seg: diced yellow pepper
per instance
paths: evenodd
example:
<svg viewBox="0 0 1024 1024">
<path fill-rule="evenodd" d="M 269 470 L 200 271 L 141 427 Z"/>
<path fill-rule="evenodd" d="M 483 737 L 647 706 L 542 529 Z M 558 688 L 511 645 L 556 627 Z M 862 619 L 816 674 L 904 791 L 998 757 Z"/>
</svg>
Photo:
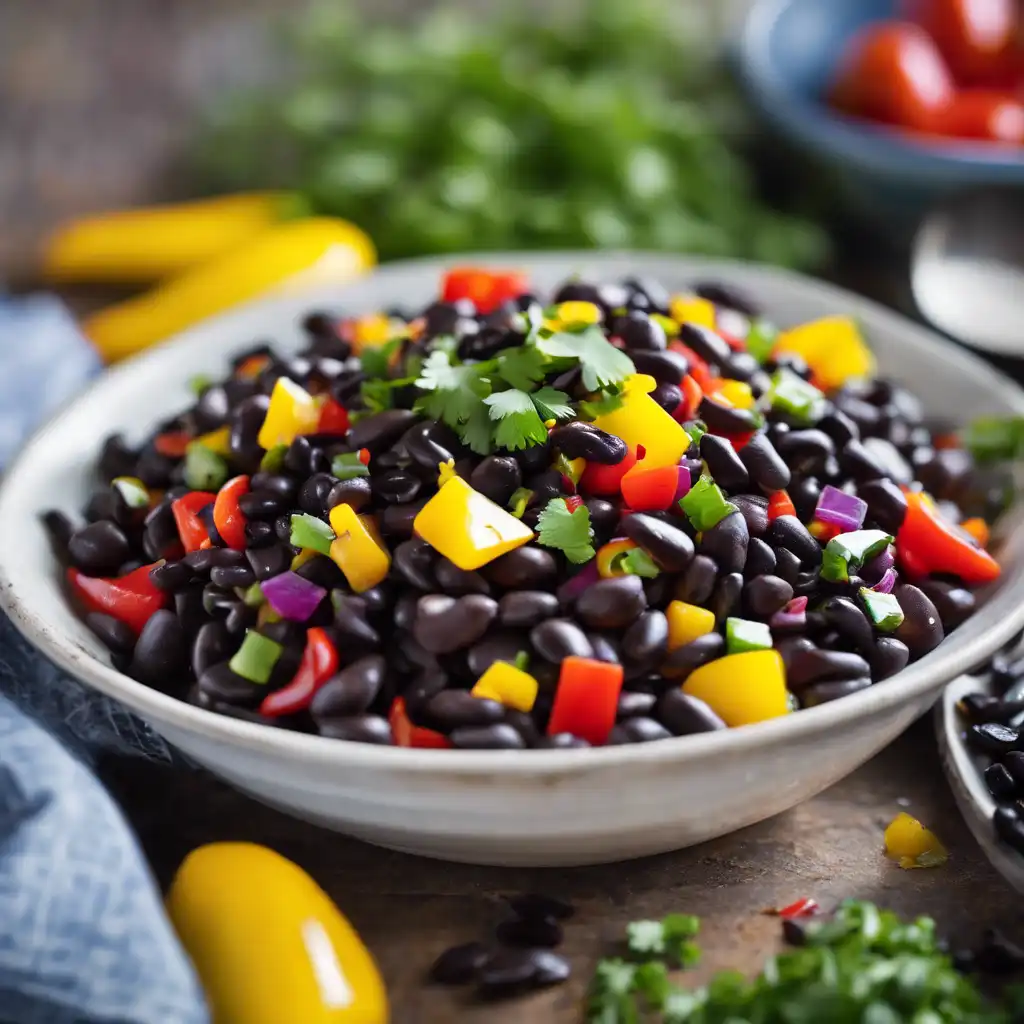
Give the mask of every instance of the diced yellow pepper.
<svg viewBox="0 0 1024 1024">
<path fill-rule="evenodd" d="M 459 476 L 448 480 L 417 514 L 413 525 L 417 534 L 441 554 L 462 570 L 473 571 L 533 539 L 534 534 L 526 525 L 476 490 Z"/>
<path fill-rule="evenodd" d="M 670 314 L 673 320 L 679 323 L 687 322 L 714 329 L 716 324 L 716 316 L 714 304 L 708 300 L 696 296 L 684 295 L 678 295 L 673 297 L 670 303 Z"/>
<path fill-rule="evenodd" d="M 470 692 L 476 697 L 494 699 L 506 706 L 524 712 L 531 712 L 538 693 L 538 684 L 536 679 L 526 672 L 507 662 L 495 661 L 478 680 Z"/>
<path fill-rule="evenodd" d="M 658 323 L 664 330 L 667 338 L 675 338 L 679 333 L 680 327 L 678 322 L 672 318 L 658 313 L 652 313 L 649 318 Z"/>
<path fill-rule="evenodd" d="M 948 853 L 936 836 L 916 819 L 901 811 L 885 830 L 884 839 L 886 856 L 897 861 L 900 867 L 904 869 L 935 867 L 945 863 L 948 858 Z"/>
<path fill-rule="evenodd" d="M 389 317 L 382 314 L 371 314 L 357 319 L 352 323 L 351 332 L 351 340 L 353 351 L 359 353 L 366 348 L 377 347 L 384 344 L 399 333 Z"/>
<path fill-rule="evenodd" d="M 668 649 L 672 651 L 714 630 L 715 620 L 714 613 L 708 609 L 678 600 L 674 600 L 667 606 L 665 614 L 668 620 L 669 632 Z"/>
<path fill-rule="evenodd" d="M 744 382 L 733 380 L 726 380 L 714 393 L 712 397 L 718 400 L 724 399 L 732 407 L 742 409 L 750 409 L 756 403 L 750 386 Z"/>
<path fill-rule="evenodd" d="M 627 571 L 616 568 L 613 564 L 619 556 L 637 547 L 636 543 L 626 538 L 610 541 L 599 548 L 596 554 L 598 574 L 603 578 L 610 578 L 625 575 Z"/>
<path fill-rule="evenodd" d="M 863 339 L 856 323 L 851 317 L 833 315 L 792 328 L 780 334 L 773 349 L 773 353 L 784 352 L 795 353 L 804 359 L 814 374 L 815 382 L 826 390 L 832 390 L 855 378 L 869 378 L 875 374 L 876 364 L 873 355 Z"/>
<path fill-rule="evenodd" d="M 298 384 L 286 377 L 279 377 L 275 383 L 266 416 L 258 436 L 258 444 L 267 451 L 277 445 L 289 445 L 298 435 L 315 431 L 319 422 L 320 404 Z"/>
<path fill-rule="evenodd" d="M 790 710 L 785 681 L 785 670 L 781 655 L 776 650 L 761 650 L 725 656 L 703 665 L 688 676 L 682 687 L 684 692 L 705 702 L 731 727 L 749 724 L 788 714 Z"/>
<path fill-rule="evenodd" d="M 385 986 L 367 948 L 324 891 L 298 866 L 265 847 L 247 843 L 213 843 L 189 854 L 175 876 L 167 900 L 168 915 L 199 977 L 216 1024 L 386 1024 L 390 1018 Z"/>
<path fill-rule="evenodd" d="M 691 443 L 691 439 L 682 426 L 649 395 L 656 387 L 655 378 L 644 374 L 634 374 L 624 380 L 622 405 L 613 411 L 597 417 L 593 423 L 596 427 L 621 438 L 631 449 L 641 444 L 646 452 L 643 462 L 645 468 L 676 465 Z"/>
<path fill-rule="evenodd" d="M 346 503 L 333 507 L 330 513 L 330 523 L 337 537 L 330 545 L 330 556 L 342 571 L 354 592 L 361 593 L 377 585 L 386 577 L 390 568 L 390 556 L 386 547 L 378 538 L 375 521 L 370 516 L 358 516 L 353 508 Z"/>
<path fill-rule="evenodd" d="M 603 316 L 602 311 L 596 304 L 584 301 L 567 301 L 558 305 L 555 309 L 555 316 L 545 320 L 545 325 L 554 331 L 573 325 L 585 324 L 589 325 L 601 323 Z"/>
<path fill-rule="evenodd" d="M 295 572 L 305 564 L 319 555 L 319 552 L 311 548 L 303 548 L 293 557 L 290 567 L 291 571 Z"/>
<path fill-rule="evenodd" d="M 230 428 L 226 426 L 221 428 L 197 437 L 195 440 L 211 451 L 217 454 L 225 457 L 230 455 Z"/>
</svg>

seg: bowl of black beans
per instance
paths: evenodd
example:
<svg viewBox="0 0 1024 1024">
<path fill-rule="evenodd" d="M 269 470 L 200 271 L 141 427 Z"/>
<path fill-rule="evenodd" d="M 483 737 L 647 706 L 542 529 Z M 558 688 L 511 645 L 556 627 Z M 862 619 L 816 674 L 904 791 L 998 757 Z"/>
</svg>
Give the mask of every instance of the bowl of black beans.
<svg viewBox="0 0 1024 1024">
<path fill-rule="evenodd" d="M 1024 624 L 1023 576 L 1004 451 L 1024 410 L 1024 393 L 973 356 L 857 296 L 777 270 L 671 257 L 585 253 L 432 260 L 390 265 L 344 288 L 276 298 L 236 310 L 109 372 L 29 442 L 0 491 L 0 601 L 19 629 L 65 669 L 134 710 L 181 751 L 242 789 L 295 814 L 390 847 L 454 859 L 507 864 L 575 864 L 638 856 L 696 843 L 790 808 L 854 769 L 930 706 L 944 684 L 992 654 Z"/>
</svg>

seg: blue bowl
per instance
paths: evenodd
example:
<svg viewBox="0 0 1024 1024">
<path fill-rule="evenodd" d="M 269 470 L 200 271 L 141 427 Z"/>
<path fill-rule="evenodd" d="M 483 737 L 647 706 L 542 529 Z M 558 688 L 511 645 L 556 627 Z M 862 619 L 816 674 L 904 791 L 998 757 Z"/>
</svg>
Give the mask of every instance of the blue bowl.
<svg viewBox="0 0 1024 1024">
<path fill-rule="evenodd" d="M 850 211 L 885 228 L 889 236 L 907 235 L 930 208 L 953 193 L 995 185 L 1024 187 L 1024 151 L 967 142 L 916 143 L 890 129 L 865 124 L 831 111 L 823 98 L 843 49 L 852 35 L 870 23 L 898 17 L 896 0 L 757 0 L 745 23 L 737 53 L 738 71 L 747 96 L 761 117 L 782 137 L 831 173 Z"/>
</svg>

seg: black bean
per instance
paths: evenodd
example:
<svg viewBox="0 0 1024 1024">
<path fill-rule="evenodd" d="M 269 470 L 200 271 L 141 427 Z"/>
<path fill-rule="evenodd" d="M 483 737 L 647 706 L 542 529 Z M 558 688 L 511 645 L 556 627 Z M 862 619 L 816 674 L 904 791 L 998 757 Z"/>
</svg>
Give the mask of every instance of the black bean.
<svg viewBox="0 0 1024 1024">
<path fill-rule="evenodd" d="M 768 526 L 767 499 L 757 495 L 745 494 L 731 495 L 729 500 L 739 509 L 746 522 L 749 536 L 754 537 L 761 537 L 766 533 Z"/>
<path fill-rule="evenodd" d="M 215 567 L 242 566 L 247 564 L 247 554 L 230 548 L 212 548 L 187 553 L 181 561 L 196 575 L 207 575 Z"/>
<path fill-rule="evenodd" d="M 649 716 L 653 710 L 658 697 L 653 693 L 623 690 L 620 694 L 617 705 L 616 720 L 620 722 L 628 718 L 645 716 Z"/>
<path fill-rule="evenodd" d="M 512 726 L 503 722 L 485 726 L 470 726 L 454 729 L 449 735 L 449 739 L 454 747 L 462 749 L 525 749 L 526 744 L 518 731 Z"/>
<path fill-rule="evenodd" d="M 700 543 L 701 553 L 713 559 L 722 573 L 735 573 L 743 569 L 746 560 L 749 535 L 744 517 L 737 511 L 726 516 L 711 528 L 703 532 Z"/>
<path fill-rule="evenodd" d="M 663 382 L 658 384 L 650 394 L 651 398 L 662 408 L 671 414 L 682 404 L 684 396 L 678 384 L 667 382 Z"/>
<path fill-rule="evenodd" d="M 620 438 L 582 421 L 574 421 L 555 428 L 549 435 L 550 444 L 556 447 L 569 459 L 583 458 L 591 462 L 608 465 L 614 465 L 623 461 L 627 453 L 626 443 Z"/>
<path fill-rule="evenodd" d="M 416 640 L 430 653 L 447 653 L 469 646 L 482 637 L 497 614 L 497 603 L 489 597 L 481 595 L 468 595 L 458 598 L 440 594 L 429 594 L 419 599 L 413 631 Z"/>
<path fill-rule="evenodd" d="M 149 573 L 150 580 L 162 591 L 173 592 L 189 585 L 194 577 L 192 570 L 182 561 L 169 561 L 155 567 Z"/>
<path fill-rule="evenodd" d="M 743 588 L 742 601 L 745 608 L 751 616 L 761 619 L 767 619 L 776 612 L 781 610 L 793 597 L 793 588 L 788 582 L 773 574 L 751 578 Z"/>
<path fill-rule="evenodd" d="M 438 585 L 445 593 L 452 595 L 458 595 L 475 593 L 488 595 L 491 590 L 490 585 L 479 572 L 460 569 L 456 565 L 446 558 L 440 557 L 434 566 L 434 575 Z"/>
<path fill-rule="evenodd" d="M 591 523 L 595 536 L 595 544 L 599 546 L 612 538 L 617 530 L 620 514 L 618 507 L 610 502 L 596 497 L 591 497 L 586 499 L 584 503 L 590 515 Z"/>
<path fill-rule="evenodd" d="M 474 468 L 469 481 L 472 487 L 503 508 L 507 507 L 508 503 L 516 489 L 522 485 L 522 471 L 516 459 L 509 456 L 490 455 L 486 457 Z"/>
<path fill-rule="evenodd" d="M 270 546 L 263 547 L 256 549 L 247 549 L 244 554 L 257 581 L 266 580 L 285 572 L 289 569 L 292 559 L 291 549 L 277 543 Z"/>
<path fill-rule="evenodd" d="M 698 416 L 707 426 L 710 431 L 727 435 L 738 435 L 755 431 L 759 425 L 758 415 L 753 411 L 724 405 L 704 396 L 698 408 Z"/>
<path fill-rule="evenodd" d="M 374 496 L 378 501 L 390 504 L 407 504 L 416 499 L 422 486 L 420 479 L 408 470 L 394 469 L 371 478 L 371 485 Z"/>
<path fill-rule="evenodd" d="M 620 662 L 618 647 L 613 639 L 605 634 L 593 631 L 587 634 L 594 651 L 594 658 L 599 661 L 615 664 Z"/>
<path fill-rule="evenodd" d="M 536 545 L 526 545 L 499 557 L 484 567 L 483 573 L 491 582 L 509 589 L 524 589 L 537 587 L 552 580 L 557 575 L 557 564 L 551 553 Z"/>
<path fill-rule="evenodd" d="M 776 447 L 779 454 L 785 461 L 792 472 L 803 474 L 814 474 L 822 469 L 827 459 L 835 453 L 835 447 L 830 437 L 819 429 L 806 429 L 804 430 L 792 430 L 777 441 Z"/>
<path fill-rule="evenodd" d="M 904 643 L 894 637 L 878 637 L 875 642 L 875 650 L 871 660 L 873 678 L 878 681 L 888 678 L 903 669 L 909 661 L 910 651 Z"/>
<path fill-rule="evenodd" d="M 675 597 L 684 602 L 703 606 L 709 599 L 714 589 L 717 578 L 717 564 L 706 555 L 698 554 L 694 558 L 689 567 L 682 576 L 676 586 Z"/>
<path fill-rule="evenodd" d="M 800 695 L 802 707 L 814 707 L 838 699 L 867 688 L 871 685 L 871 680 L 868 676 L 851 679 L 820 682 L 807 687 Z"/>
<path fill-rule="evenodd" d="M 252 585 L 256 580 L 255 574 L 249 566 L 245 565 L 237 566 L 214 566 L 210 571 L 210 580 L 214 585 L 225 589 L 238 588 L 246 588 Z"/>
<path fill-rule="evenodd" d="M 673 350 L 659 351 L 647 351 L 635 349 L 627 349 L 627 354 L 633 362 L 637 372 L 651 376 L 659 384 L 667 384 L 678 386 L 689 369 L 688 361 L 684 355 Z"/>
<path fill-rule="evenodd" d="M 111 651 L 124 654 L 130 653 L 134 648 L 136 641 L 136 635 L 131 628 L 117 619 L 105 614 L 97 612 L 90 612 L 85 617 L 85 623 L 97 638 Z"/>
<path fill-rule="evenodd" d="M 406 582 L 423 591 L 432 591 L 435 587 L 433 568 L 436 556 L 434 549 L 426 542 L 417 537 L 398 544 L 393 553 L 393 565 Z"/>
<path fill-rule="evenodd" d="M 531 748 L 535 746 L 540 739 L 540 732 L 532 714 L 514 709 L 506 709 L 505 718 L 506 723 L 510 725 L 518 731 L 526 747 Z"/>
<path fill-rule="evenodd" d="M 253 472 L 257 470 L 264 453 L 258 442 L 258 435 L 265 419 L 270 400 L 267 395 L 254 395 L 238 403 L 232 411 L 228 422 L 230 428 L 229 441 L 231 456 L 240 468 Z"/>
<path fill-rule="evenodd" d="M 848 651 L 822 649 L 806 643 L 799 646 L 793 643 L 792 652 L 788 658 L 789 650 L 782 651 L 787 670 L 787 684 L 791 690 L 798 693 L 809 686 L 822 681 L 847 680 L 865 677 L 870 678 L 870 667 L 862 656 Z"/>
<path fill-rule="evenodd" d="M 880 528 L 893 535 L 897 534 L 907 514 L 907 501 L 901 489 L 889 479 L 883 478 L 866 480 L 857 487 L 857 495 L 868 504 L 866 520 L 875 524 Z"/>
<path fill-rule="evenodd" d="M 754 318 L 760 314 L 760 309 L 756 301 L 741 289 L 734 285 L 720 282 L 700 282 L 693 286 L 694 293 L 716 305 L 735 310 L 747 317 Z"/>
<path fill-rule="evenodd" d="M 179 680 L 185 668 L 187 650 L 181 625 L 175 613 L 165 609 L 154 612 L 141 632 L 135 646 L 132 660 L 128 673 L 134 678 L 164 692 L 168 692 Z"/>
<path fill-rule="evenodd" d="M 970 745 L 986 753 L 997 756 L 1019 750 L 1021 740 L 1019 730 L 1015 728 L 999 723 L 984 723 L 971 726 L 966 733 L 966 737 Z"/>
<path fill-rule="evenodd" d="M 882 468 L 882 472 L 876 476 L 890 477 L 896 484 L 909 485 L 913 482 L 914 473 L 911 467 L 891 442 L 883 438 L 867 437 L 862 442 L 864 448 L 874 462 Z"/>
<path fill-rule="evenodd" d="M 684 678 L 701 666 L 723 655 L 725 651 L 725 640 L 719 633 L 710 632 L 693 640 L 671 652 L 662 663 L 660 670 L 663 676 L 670 679 Z"/>
<path fill-rule="evenodd" d="M 239 634 L 255 625 L 257 613 L 255 609 L 248 607 L 240 600 L 233 603 L 224 619 L 225 628 L 232 634 Z"/>
<path fill-rule="evenodd" d="M 777 550 L 781 548 L 792 552 L 800 561 L 802 566 L 818 566 L 821 561 L 821 548 L 818 542 L 795 516 L 783 515 L 775 518 L 771 523 L 765 537 L 768 543 Z"/>
<path fill-rule="evenodd" d="M 102 520 L 83 527 L 72 534 L 68 543 L 68 555 L 73 565 L 85 572 L 95 575 L 113 574 L 130 555 L 131 549 L 125 534 L 114 522 Z"/>
<path fill-rule="evenodd" d="M 58 510 L 49 510 L 42 514 L 41 519 L 50 541 L 51 546 L 56 556 L 62 563 L 66 561 L 68 544 L 75 529 L 72 520 L 64 513 Z"/>
<path fill-rule="evenodd" d="M 743 575 L 737 571 L 720 575 L 709 603 L 709 609 L 715 614 L 716 628 L 721 628 L 726 618 L 734 614 L 738 606 L 743 586 Z"/>
<path fill-rule="evenodd" d="M 978 724 L 1001 721 L 1005 718 L 1005 705 L 999 698 L 991 695 L 978 693 L 972 693 L 964 696 L 958 703 L 958 709 L 962 716 L 971 724 Z"/>
<path fill-rule="evenodd" d="M 1010 807 L 1001 806 L 996 808 L 993 818 L 994 828 L 999 839 L 1020 853 L 1024 853 L 1024 825 L 1015 809 Z"/>
<path fill-rule="evenodd" d="M 643 611 L 648 604 L 641 578 L 631 574 L 600 580 L 587 588 L 576 601 L 575 613 L 586 626 L 599 629 L 612 629 L 629 626 Z"/>
<path fill-rule="evenodd" d="M 363 714 L 349 717 L 322 719 L 317 722 L 320 735 L 341 740 L 382 745 L 389 745 L 393 743 L 392 732 L 387 719 L 377 715 Z"/>
<path fill-rule="evenodd" d="M 117 476 L 130 476 L 134 474 L 137 455 L 135 450 L 128 446 L 122 434 L 114 434 L 107 437 L 102 444 L 97 466 L 98 473 L 103 481 L 108 483 Z"/>
<path fill-rule="evenodd" d="M 437 474 L 439 464 L 454 458 L 459 447 L 458 438 L 444 425 L 430 420 L 426 420 L 415 424 L 406 431 L 401 440 L 404 451 L 418 468 L 430 474 Z"/>
<path fill-rule="evenodd" d="M 326 681 L 314 696 L 310 706 L 310 712 L 315 720 L 343 718 L 364 713 L 375 700 L 383 685 L 387 669 L 386 659 L 380 655 L 369 655 L 352 663 Z"/>
<path fill-rule="evenodd" d="M 276 532 L 272 523 L 255 520 L 248 520 L 244 526 L 245 539 L 247 549 L 258 549 L 274 545 L 278 539 Z"/>
<path fill-rule="evenodd" d="M 342 642 L 373 648 L 378 647 L 382 641 L 379 634 L 367 621 L 367 605 L 362 597 L 348 595 L 338 591 L 333 591 L 331 598 L 335 613 L 333 625 Z"/>
<path fill-rule="evenodd" d="M 752 481 L 767 492 L 773 492 L 788 487 L 791 479 L 790 468 L 766 434 L 758 431 L 739 451 L 738 458 L 744 466 Z"/>
<path fill-rule="evenodd" d="M 626 536 L 648 552 L 661 569 L 667 572 L 681 572 L 689 566 L 694 556 L 694 544 L 688 534 L 678 527 L 649 514 L 635 513 L 624 517 L 622 527 Z"/>
<path fill-rule="evenodd" d="M 587 748 L 591 745 L 584 739 L 567 732 L 563 732 L 550 736 L 542 736 L 536 745 L 537 749 L 580 749 Z"/>
<path fill-rule="evenodd" d="M 576 623 L 564 618 L 555 618 L 546 621 L 533 628 L 530 633 L 530 641 L 537 654 L 545 660 L 554 664 L 560 664 L 564 658 L 573 656 L 587 658 L 593 657 L 593 648 L 586 636 Z M 594 589 L 599 584 L 595 584 L 585 594 Z M 602 623 L 592 623 L 598 626 Z"/>
<path fill-rule="evenodd" d="M 914 658 L 921 657 L 936 647 L 944 638 L 943 626 L 939 614 L 931 600 L 917 587 L 909 584 L 899 583 L 894 587 L 893 592 L 904 614 L 904 620 L 895 631 L 896 637 L 905 643 Z"/>
<path fill-rule="evenodd" d="M 239 507 L 242 513 L 249 519 L 272 519 L 288 511 L 289 507 L 288 499 L 277 493 L 267 490 L 253 490 L 239 497 Z M 318 509 L 315 514 L 320 514 Z"/>
<path fill-rule="evenodd" d="M 373 414 L 360 420 L 351 427 L 347 441 L 353 450 L 368 449 L 373 455 L 390 448 L 416 421 L 416 415 L 408 409 L 391 409 Z"/>
<path fill-rule="evenodd" d="M 730 358 L 732 351 L 727 343 L 715 332 L 704 326 L 688 322 L 684 322 L 681 326 L 679 337 L 680 341 L 707 362 L 720 365 L 726 363 Z"/>
<path fill-rule="evenodd" d="M 699 446 L 701 456 L 707 464 L 708 469 L 717 484 L 729 491 L 744 491 L 749 483 L 748 470 L 730 442 L 724 438 L 707 432 L 700 439 Z"/>
<path fill-rule="evenodd" d="M 628 743 L 642 743 L 671 738 L 673 734 L 662 724 L 652 717 L 644 716 L 638 716 L 624 721 L 614 726 L 608 740 L 609 745 Z"/>
<path fill-rule="evenodd" d="M 842 449 L 850 440 L 860 440 L 860 430 L 856 423 L 847 415 L 839 409 L 833 408 L 819 420 L 816 426 L 831 437 L 837 448 Z"/>
<path fill-rule="evenodd" d="M 972 592 L 964 588 L 936 579 L 927 579 L 919 582 L 917 586 L 932 602 L 939 614 L 945 629 L 952 629 L 962 624 L 973 612 L 976 606 L 976 600 Z"/>
<path fill-rule="evenodd" d="M 482 944 L 474 941 L 446 949 L 435 961 L 429 971 L 429 979 L 435 983 L 445 985 L 462 985 L 472 981 L 491 955 L 490 951 Z"/>
<path fill-rule="evenodd" d="M 227 660 L 237 648 L 238 644 L 222 623 L 214 621 L 205 623 L 199 630 L 193 643 L 191 653 L 191 664 L 192 670 L 197 679 L 201 679 L 208 670 Z"/>
<path fill-rule="evenodd" d="M 491 956 L 478 972 L 480 998 L 486 999 L 504 998 L 546 985 L 564 981 L 569 975 L 568 963 L 556 955 L 545 950 L 503 950 Z"/>
<path fill-rule="evenodd" d="M 667 649 L 669 631 L 667 617 L 662 611 L 650 610 L 641 614 L 626 631 L 622 639 L 622 652 L 624 657 L 638 663 L 653 665 L 662 659 Z"/>
<path fill-rule="evenodd" d="M 727 728 L 726 723 L 703 701 L 684 692 L 681 688 L 674 687 L 664 693 L 658 701 L 657 716 L 661 723 L 674 735 L 679 736 L 719 730 Z"/>
<path fill-rule="evenodd" d="M 827 599 L 822 605 L 819 610 L 826 624 L 833 628 L 865 658 L 872 658 L 875 652 L 874 633 L 872 626 L 863 610 L 848 597 L 834 596 Z"/>
<path fill-rule="evenodd" d="M 558 614 L 559 603 L 555 595 L 545 591 L 536 591 L 523 590 L 507 593 L 498 603 L 498 618 L 502 625 L 512 627 L 530 627 Z"/>
<path fill-rule="evenodd" d="M 528 637 L 522 632 L 498 629 L 489 631 L 482 640 L 472 645 L 466 653 L 466 661 L 469 671 L 474 679 L 479 678 L 496 661 L 514 663 L 519 654 L 527 652 L 529 647 Z"/>
<path fill-rule="evenodd" d="M 665 331 L 661 324 L 654 320 L 645 312 L 638 310 L 632 310 L 624 316 L 617 317 L 611 325 L 612 333 L 622 341 L 625 348 L 643 350 L 654 352 L 666 350 L 667 342 Z"/>
<path fill-rule="evenodd" d="M 787 549 L 779 547 L 773 552 L 776 560 L 775 573 L 795 587 L 801 573 L 801 564 L 797 555 Z"/>
<path fill-rule="evenodd" d="M 763 575 L 774 575 L 776 570 L 776 554 L 766 542 L 759 538 L 752 537 L 748 543 L 747 558 L 743 572 L 745 579 L 750 580 Z"/>
<path fill-rule="evenodd" d="M 325 472 L 318 472 L 308 477 L 300 487 L 297 500 L 302 511 L 314 516 L 321 516 L 326 514 L 332 506 L 329 503 L 329 497 L 338 482 L 333 476 Z M 281 512 L 285 511 L 287 506 L 282 503 Z"/>
<path fill-rule="evenodd" d="M 1003 763 L 1007 768 L 1015 782 L 1019 786 L 1024 786 L 1024 753 L 1016 751 L 1012 751 L 1004 756 Z"/>
<path fill-rule="evenodd" d="M 349 504 L 357 513 L 372 501 L 373 489 L 369 479 L 365 477 L 357 477 L 346 480 L 334 482 L 331 488 L 322 502 L 322 510 L 311 514 L 320 515 L 341 504 Z"/>
<path fill-rule="evenodd" d="M 496 938 L 503 945 L 528 949 L 557 947 L 563 941 L 564 935 L 562 927 L 552 918 L 538 916 L 516 917 L 500 922 L 495 931 Z"/>
<path fill-rule="evenodd" d="M 413 535 L 415 518 L 426 503 L 426 498 L 407 505 L 389 505 L 383 510 L 380 521 L 381 529 L 385 535 L 409 537 Z"/>
<path fill-rule="evenodd" d="M 163 488 L 168 486 L 172 483 L 175 473 L 175 462 L 170 458 L 162 455 L 151 448 L 145 448 L 139 456 L 135 469 L 135 474 L 148 488 Z"/>
<path fill-rule="evenodd" d="M 1006 767 L 1001 764 L 995 763 L 988 766 L 983 773 L 986 784 L 991 794 L 998 800 L 1011 800 L 1015 797 L 1017 788 L 1015 780 Z"/>
</svg>

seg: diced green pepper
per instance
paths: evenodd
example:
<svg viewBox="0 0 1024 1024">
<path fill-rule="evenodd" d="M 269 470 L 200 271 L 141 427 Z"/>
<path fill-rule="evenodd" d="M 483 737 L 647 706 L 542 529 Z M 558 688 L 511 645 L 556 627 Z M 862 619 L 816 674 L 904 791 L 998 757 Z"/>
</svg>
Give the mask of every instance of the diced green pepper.
<svg viewBox="0 0 1024 1024">
<path fill-rule="evenodd" d="M 733 617 L 728 617 L 726 621 L 726 635 L 727 655 L 737 654 L 752 651 L 771 649 L 773 644 L 771 632 L 769 626 L 765 623 Z"/>
<path fill-rule="evenodd" d="M 826 404 L 825 396 L 820 390 L 784 366 L 772 376 L 772 386 L 769 392 L 769 399 L 773 409 L 782 411 L 801 424 L 808 424 L 816 422 L 824 415 Z"/>
<path fill-rule="evenodd" d="M 887 632 L 892 631 L 899 627 L 904 619 L 904 614 L 898 600 L 894 594 L 877 592 L 868 588 L 860 588 L 859 594 L 868 615 L 874 624 L 880 631 Z"/>
<path fill-rule="evenodd" d="M 751 323 L 749 331 L 745 340 L 747 350 L 760 364 L 766 362 L 770 357 L 778 336 L 778 330 L 770 323 L 760 318 L 756 318 Z"/>
<path fill-rule="evenodd" d="M 693 443 L 699 445 L 701 438 L 707 431 L 706 425 L 702 420 L 697 420 L 684 425 L 684 429 Z"/>
<path fill-rule="evenodd" d="M 236 674 L 254 683 L 265 684 L 269 681 L 273 669 L 283 650 L 282 645 L 252 630 L 248 630 L 241 646 L 229 662 L 229 668 Z"/>
<path fill-rule="evenodd" d="M 189 389 L 198 397 L 202 395 L 214 382 L 213 378 L 206 374 L 196 374 L 189 379 L 188 384 Z"/>
<path fill-rule="evenodd" d="M 261 472 L 270 473 L 277 473 L 282 469 L 288 446 L 283 444 L 279 444 L 272 447 L 266 451 L 261 460 L 260 467 Z"/>
<path fill-rule="evenodd" d="M 255 583 L 246 588 L 236 588 L 236 592 L 246 606 L 252 608 L 258 608 L 264 603 L 265 599 L 260 583 Z"/>
<path fill-rule="evenodd" d="M 134 477 L 123 476 L 112 479 L 112 485 L 118 492 L 128 508 L 133 509 L 148 508 L 150 501 L 149 490 L 141 480 Z"/>
<path fill-rule="evenodd" d="M 518 519 L 522 519 L 528 504 L 535 492 L 527 488 L 521 487 L 514 491 L 508 503 L 508 509 L 513 516 Z"/>
<path fill-rule="evenodd" d="M 290 542 L 293 546 L 306 549 L 311 549 L 330 557 L 331 545 L 335 538 L 335 534 L 333 530 L 328 524 L 313 516 L 305 513 L 292 514 Z"/>
<path fill-rule="evenodd" d="M 710 476 L 703 475 L 679 503 L 681 508 L 696 531 L 703 532 L 710 529 L 728 515 L 738 510 L 736 506 L 726 500 L 724 494 Z"/>
<path fill-rule="evenodd" d="M 346 480 L 369 476 L 368 466 L 362 461 L 358 452 L 337 454 L 332 461 L 332 475 L 339 480 Z"/>
<path fill-rule="evenodd" d="M 962 432 L 962 442 L 978 462 L 988 462 L 1020 458 L 1024 451 L 1024 417 L 981 417 L 969 424 Z"/>
<path fill-rule="evenodd" d="M 848 582 L 850 570 L 859 568 L 867 561 L 879 554 L 893 541 L 893 537 L 879 530 L 861 530 L 840 534 L 829 541 L 823 553 L 821 572 L 821 578 L 831 582 Z"/>
<path fill-rule="evenodd" d="M 513 663 L 515 668 L 519 669 L 520 671 L 527 672 L 530 664 L 530 657 L 527 651 L 519 650 L 516 655 Z"/>
<path fill-rule="evenodd" d="M 229 478 L 229 467 L 224 459 L 201 443 L 193 441 L 187 446 L 184 467 L 184 482 L 191 490 L 217 492 Z"/>
<path fill-rule="evenodd" d="M 612 561 L 613 569 L 622 574 L 631 574 L 646 578 L 656 578 L 660 573 L 660 569 L 647 552 L 642 547 L 634 547 L 617 556 Z"/>
</svg>

